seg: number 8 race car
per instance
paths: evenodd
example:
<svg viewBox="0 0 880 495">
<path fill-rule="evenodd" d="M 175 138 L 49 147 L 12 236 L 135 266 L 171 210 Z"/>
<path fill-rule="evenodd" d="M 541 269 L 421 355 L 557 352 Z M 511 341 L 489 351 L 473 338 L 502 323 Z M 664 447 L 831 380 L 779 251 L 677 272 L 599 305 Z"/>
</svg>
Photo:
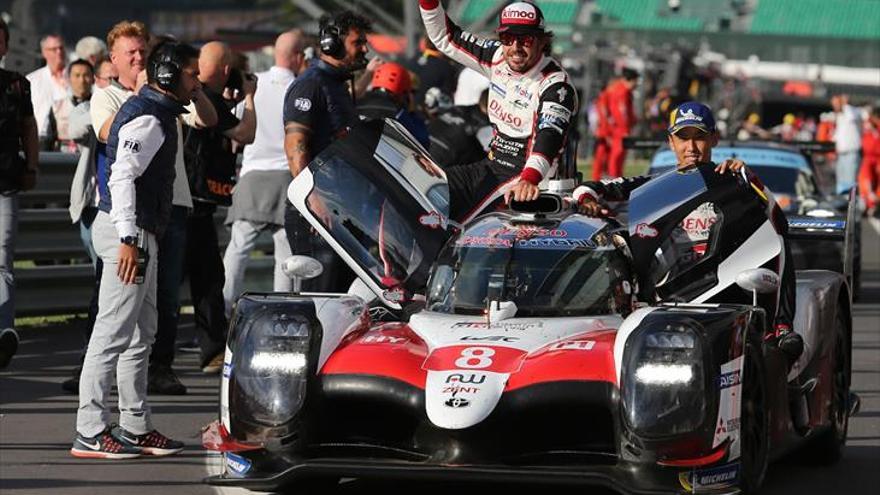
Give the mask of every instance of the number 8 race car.
<svg viewBox="0 0 880 495">
<path fill-rule="evenodd" d="M 358 275 L 360 294 L 249 293 L 238 300 L 229 335 L 220 396 L 220 418 L 203 431 L 204 446 L 223 452 L 224 472 L 205 481 L 266 491 L 336 481 L 342 477 L 372 477 L 582 483 L 602 485 L 624 493 L 730 493 L 758 491 L 770 460 L 798 446 L 829 462 L 838 459 L 846 439 L 848 418 L 859 402 L 850 394 L 851 298 L 845 275 L 829 271 L 798 271 L 796 330 L 803 334 L 807 350 L 792 364 L 777 347 L 767 317 L 774 309 L 781 241 L 765 215 L 765 205 L 741 191 L 748 187 L 740 176 L 716 174 L 709 168 L 663 174 L 635 191 L 630 201 L 628 229 L 614 220 L 585 217 L 568 208 L 558 196 L 546 195 L 523 210 L 491 212 L 458 226 L 447 220 L 448 190 L 426 153 L 396 122 L 363 123 L 320 155 L 291 184 L 290 199 Z M 682 256 L 689 249 L 669 234 L 697 207 L 714 209 L 717 217 L 701 257 Z"/>
</svg>

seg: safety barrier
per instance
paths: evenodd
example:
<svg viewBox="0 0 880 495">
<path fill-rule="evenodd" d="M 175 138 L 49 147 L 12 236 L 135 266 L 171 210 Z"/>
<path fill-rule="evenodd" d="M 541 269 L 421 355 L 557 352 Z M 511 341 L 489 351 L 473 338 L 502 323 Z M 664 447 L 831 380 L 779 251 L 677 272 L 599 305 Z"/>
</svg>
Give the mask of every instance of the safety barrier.
<svg viewBox="0 0 880 495">
<path fill-rule="evenodd" d="M 19 194 L 19 218 L 15 252 L 16 316 L 30 316 L 86 312 L 94 286 L 93 268 L 80 239 L 79 226 L 71 223 L 67 207 L 69 203 L 69 189 L 79 156 L 71 153 L 45 152 L 40 154 L 40 174 L 36 189 Z M 262 234 L 257 243 L 257 250 L 250 261 L 244 285 L 250 290 L 271 290 L 273 260 L 271 255 L 272 241 L 268 234 Z M 226 214 L 225 208 L 220 208 L 215 215 L 221 249 L 225 249 L 230 233 L 222 224 Z M 184 286 L 181 295 L 183 304 L 189 303 L 189 288 Z"/>
</svg>

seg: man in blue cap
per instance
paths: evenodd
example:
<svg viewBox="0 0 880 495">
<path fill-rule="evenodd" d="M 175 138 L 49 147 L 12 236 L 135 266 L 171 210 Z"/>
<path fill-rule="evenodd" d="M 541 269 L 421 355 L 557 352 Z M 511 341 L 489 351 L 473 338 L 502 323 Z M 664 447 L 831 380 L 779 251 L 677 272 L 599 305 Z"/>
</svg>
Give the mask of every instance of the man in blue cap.
<svg viewBox="0 0 880 495">
<path fill-rule="evenodd" d="M 790 363 L 794 363 L 803 351 L 803 338 L 791 330 L 795 306 L 794 271 L 790 249 L 784 237 L 788 225 L 785 216 L 776 204 L 772 194 L 745 168 L 745 163 L 740 160 L 729 159 L 715 166 L 715 173 L 744 173 L 753 185 L 762 191 L 761 200 L 767 202 L 767 211 L 771 212 L 771 222 L 783 241 L 785 250 L 773 332 L 780 348 L 788 357 Z M 711 109 L 700 102 L 685 102 L 671 113 L 668 131 L 668 145 L 677 157 L 677 168 L 680 172 L 702 164 L 712 163 L 712 149 L 718 144 L 719 136 Z M 575 190 L 573 196 L 578 202 L 583 213 L 592 216 L 607 216 L 610 212 L 599 201 L 627 201 L 634 189 L 652 179 L 652 176 L 635 176 L 584 183 Z M 712 203 L 704 203 L 691 212 L 671 234 L 694 247 L 692 251 L 683 255 L 690 258 L 679 262 L 695 261 L 704 255 L 709 236 L 709 229 L 718 217 Z"/>
</svg>

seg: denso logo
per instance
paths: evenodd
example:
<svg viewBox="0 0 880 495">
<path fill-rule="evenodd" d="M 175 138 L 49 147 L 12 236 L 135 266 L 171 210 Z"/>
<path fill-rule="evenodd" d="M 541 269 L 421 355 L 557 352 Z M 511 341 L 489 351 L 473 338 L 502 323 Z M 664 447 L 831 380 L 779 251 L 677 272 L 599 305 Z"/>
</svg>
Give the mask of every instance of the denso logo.
<svg viewBox="0 0 880 495">
<path fill-rule="evenodd" d="M 492 99 L 490 103 L 490 111 L 502 122 L 517 127 L 522 127 L 523 123 L 521 117 L 512 114 L 504 110 L 498 100 Z"/>
</svg>

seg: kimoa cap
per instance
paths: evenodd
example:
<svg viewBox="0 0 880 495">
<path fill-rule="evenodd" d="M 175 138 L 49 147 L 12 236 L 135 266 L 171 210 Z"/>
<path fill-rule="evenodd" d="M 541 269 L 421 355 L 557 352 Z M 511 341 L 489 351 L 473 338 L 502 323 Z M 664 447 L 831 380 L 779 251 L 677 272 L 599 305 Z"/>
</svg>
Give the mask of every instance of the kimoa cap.
<svg viewBox="0 0 880 495">
<path fill-rule="evenodd" d="M 707 106 L 698 102 L 686 102 L 677 107 L 670 115 L 670 119 L 668 131 L 671 135 L 686 127 L 694 127 L 708 133 L 713 133 L 716 129 L 716 123 L 711 109 Z"/>
<path fill-rule="evenodd" d="M 502 9 L 499 19 L 499 25 L 496 31 L 497 33 L 526 34 L 541 34 L 545 32 L 545 26 L 543 12 L 535 5 L 528 2 L 513 2 Z"/>
</svg>

